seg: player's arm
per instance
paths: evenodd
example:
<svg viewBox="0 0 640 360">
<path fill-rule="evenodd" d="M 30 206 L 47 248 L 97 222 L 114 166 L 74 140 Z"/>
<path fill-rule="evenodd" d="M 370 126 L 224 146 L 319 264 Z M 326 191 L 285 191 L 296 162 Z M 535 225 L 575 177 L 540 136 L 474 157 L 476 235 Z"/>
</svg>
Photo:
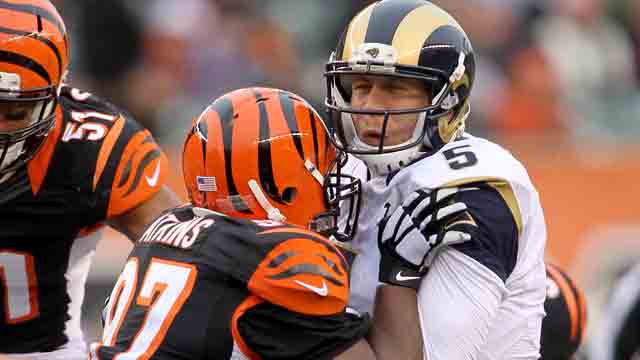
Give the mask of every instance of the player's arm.
<svg viewBox="0 0 640 360">
<path fill-rule="evenodd" d="M 412 360 L 422 359 L 423 347 L 421 330 L 417 318 L 419 317 L 415 290 L 411 288 L 392 285 L 384 285 L 377 288 L 374 311 L 373 324 L 367 338 L 379 359 L 390 359 L 394 358 Z"/>
<path fill-rule="evenodd" d="M 418 360 L 422 359 L 422 336 L 417 318 L 419 317 L 416 298 L 416 291 L 411 288 L 392 285 L 384 285 L 377 289 L 372 327 L 365 339 L 359 341 L 337 357 L 336 360 L 354 360 L 373 359 L 378 360 L 395 359 Z"/>
<path fill-rule="evenodd" d="M 462 191 L 455 195 L 455 201 L 464 203 L 467 209 L 458 216 L 448 221 L 444 228 L 454 229 L 459 228 L 472 236 L 470 241 L 449 246 L 434 260 L 418 294 L 418 302 L 421 315 L 421 324 L 425 339 L 425 357 L 429 359 L 475 358 L 486 342 L 490 332 L 498 331 L 504 334 L 502 344 L 506 349 L 522 342 L 529 344 L 540 340 L 530 338 L 528 333 L 504 330 L 522 328 L 518 322 L 523 321 L 521 313 L 526 308 L 531 309 L 539 305 L 539 313 L 543 311 L 544 289 L 540 290 L 541 298 L 532 298 L 530 304 L 520 304 L 513 314 L 502 314 L 503 300 L 507 292 L 506 282 L 515 267 L 517 261 L 519 237 L 522 230 L 522 221 L 518 204 L 512 188 L 508 183 L 496 181 L 491 183 L 479 183 L 467 185 L 460 189 L 478 188 L 473 191 Z M 493 324 L 497 317 L 503 320 L 504 324 Z M 532 358 L 536 358 L 538 354 L 531 354 Z"/>
<path fill-rule="evenodd" d="M 96 191 L 108 195 L 100 197 L 106 202 L 107 216 L 106 223 L 124 234 L 133 242 L 141 236 L 146 225 L 152 222 L 162 211 L 179 205 L 179 198 L 165 185 L 169 167 L 167 157 L 156 142 L 149 131 L 143 128 L 135 121 L 126 115 L 120 115 L 103 142 L 98 162 L 103 161 L 96 168 L 102 170 L 96 183 Z"/>
<path fill-rule="evenodd" d="M 176 194 L 164 184 L 151 198 L 140 205 L 118 216 L 113 217 L 108 221 L 109 225 L 125 235 L 132 241 L 141 237 L 147 225 L 151 223 L 162 211 L 179 205 L 179 201 Z"/>
<path fill-rule="evenodd" d="M 380 238 L 382 253 L 386 250 L 396 255 L 396 259 L 406 260 L 404 271 L 401 260 L 392 266 L 381 267 L 381 277 L 386 277 L 387 282 L 408 283 L 412 281 L 400 281 L 396 275 L 400 272 L 402 280 L 412 271 L 427 274 L 419 283 L 418 302 L 419 316 L 424 345 L 424 357 L 428 359 L 474 358 L 486 340 L 491 326 L 506 291 L 504 283 L 514 268 L 517 254 L 518 225 L 519 221 L 505 198 L 506 188 L 497 189 L 487 184 L 475 184 L 459 189 L 420 190 L 411 196 L 381 224 Z"/>
<path fill-rule="evenodd" d="M 234 317 L 234 338 L 245 354 L 256 353 L 264 358 L 275 359 L 283 358 L 359 360 L 376 359 L 412 359 L 401 352 L 390 350 L 397 344 L 405 344 L 397 338 L 389 337 L 390 333 L 401 331 L 407 321 L 417 328 L 415 290 L 391 286 L 379 292 L 382 303 L 377 306 L 376 316 L 381 315 L 375 327 L 392 327 L 374 338 L 373 347 L 364 339 L 372 326 L 368 315 L 360 315 L 346 308 L 348 292 L 348 274 L 346 261 L 337 248 L 318 235 L 304 229 L 285 227 L 275 227 L 257 232 L 257 238 L 246 227 L 235 230 L 246 231 L 242 234 L 236 233 L 231 236 L 221 236 L 222 229 L 216 229 L 215 234 L 234 241 L 224 242 L 219 241 L 207 243 L 210 247 L 208 262 L 220 271 L 248 285 L 248 289 L 263 301 L 258 303 L 248 301 Z M 276 244 L 265 258 L 263 248 L 255 244 Z M 398 308 L 406 309 L 406 315 L 394 316 Z M 383 345 L 387 351 L 378 351 Z M 411 339 L 422 339 L 419 335 Z"/>
<path fill-rule="evenodd" d="M 418 193 L 409 197 L 404 205 L 387 213 L 381 222 L 378 243 L 381 255 L 379 279 L 384 285 L 378 287 L 376 294 L 373 325 L 367 336 L 367 341 L 362 340 L 336 358 L 341 360 L 362 359 L 423 359 L 423 336 L 418 319 L 420 315 L 416 296 L 418 288 L 425 273 L 421 266 L 431 253 L 449 244 L 460 243 L 469 240 L 470 236 L 465 232 L 466 228 L 458 228 L 429 235 L 430 231 L 459 216 L 467 208 L 464 204 L 451 201 L 458 189 L 440 192 L 426 193 Z M 411 217 L 412 213 L 424 215 L 415 226 Z"/>
</svg>

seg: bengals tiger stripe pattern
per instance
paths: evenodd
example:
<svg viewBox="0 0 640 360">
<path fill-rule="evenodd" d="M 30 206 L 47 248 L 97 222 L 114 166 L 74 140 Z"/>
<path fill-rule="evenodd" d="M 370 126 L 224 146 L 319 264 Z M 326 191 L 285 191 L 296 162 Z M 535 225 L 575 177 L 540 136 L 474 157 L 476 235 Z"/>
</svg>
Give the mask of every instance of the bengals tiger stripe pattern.
<svg viewBox="0 0 640 360">
<path fill-rule="evenodd" d="M 348 266 L 343 254 L 326 239 L 310 231 L 288 227 L 262 231 L 256 235 L 259 242 L 261 237 L 269 238 L 269 242 L 277 244 L 266 256 L 254 272 L 248 284 L 248 288 L 255 294 L 274 304 L 281 306 L 299 313 L 313 315 L 328 315 L 337 313 L 343 310 L 348 300 L 349 278 Z"/>
<path fill-rule="evenodd" d="M 67 32 L 63 21 L 54 7 L 49 1 L 41 0 L 0 1 L 0 13 L 4 13 L 3 22 L 0 26 L 0 60 L 3 64 L 3 71 L 17 73 L 21 78 L 21 89 L 40 89 L 52 86 L 57 86 L 62 80 L 69 61 L 69 52 Z"/>
<path fill-rule="evenodd" d="M 256 203 L 248 185 L 248 180 L 253 179 L 258 182 L 265 194 L 291 222 L 299 224 L 298 220 L 305 219 L 304 223 L 314 215 L 326 210 L 321 186 L 305 169 L 305 161 L 309 160 L 322 174 L 327 172 L 335 154 L 320 116 L 303 100 L 296 95 L 282 90 L 262 88 L 250 88 L 235 91 L 216 100 L 194 121 L 192 129 L 185 142 L 183 152 L 183 171 L 189 195 L 195 205 L 245 218 L 267 218 L 266 213 Z M 198 176 L 215 178 L 217 190 L 213 192 L 199 191 L 196 180 Z M 291 207 L 293 198 L 305 197 L 306 210 Z"/>
</svg>

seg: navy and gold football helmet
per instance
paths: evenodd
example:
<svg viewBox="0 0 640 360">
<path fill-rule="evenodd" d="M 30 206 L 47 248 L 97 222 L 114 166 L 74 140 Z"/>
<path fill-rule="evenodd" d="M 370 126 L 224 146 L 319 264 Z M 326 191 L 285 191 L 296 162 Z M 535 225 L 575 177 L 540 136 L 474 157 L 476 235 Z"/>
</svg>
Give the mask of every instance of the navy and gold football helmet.
<svg viewBox="0 0 640 360">
<path fill-rule="evenodd" d="M 335 50 L 326 66 L 325 76 L 327 88 L 326 105 L 332 130 L 332 138 L 337 147 L 364 160 L 373 172 L 380 175 L 402 168 L 426 151 L 439 148 L 459 135 L 464 129 L 466 119 L 470 112 L 469 97 L 474 80 L 475 68 L 474 52 L 465 32 L 452 16 L 432 3 L 422 0 L 382 0 L 374 3 L 359 12 L 351 21 L 343 33 Z M 352 107 L 350 78 L 355 75 L 378 76 L 415 79 L 422 82 L 428 91 L 429 97 L 425 107 L 408 109 L 381 109 Z M 385 144 L 384 135 L 390 122 L 408 114 L 416 114 L 415 127 L 409 139 L 399 144 Z M 357 133 L 353 115 L 366 115 L 383 117 L 380 140 L 377 146 L 362 140 Z"/>
</svg>

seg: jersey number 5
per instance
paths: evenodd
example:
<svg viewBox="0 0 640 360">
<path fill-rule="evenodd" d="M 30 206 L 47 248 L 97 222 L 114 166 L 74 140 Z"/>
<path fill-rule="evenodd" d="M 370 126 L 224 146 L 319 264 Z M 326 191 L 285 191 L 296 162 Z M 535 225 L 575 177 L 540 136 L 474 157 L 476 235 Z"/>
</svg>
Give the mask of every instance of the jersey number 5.
<svg viewBox="0 0 640 360">
<path fill-rule="evenodd" d="M 195 283 L 198 268 L 194 265 L 155 258 L 151 259 L 144 277 L 140 283 L 141 287 L 138 291 L 138 258 L 131 258 L 126 264 L 113 289 L 105 309 L 105 322 L 102 341 L 103 345 L 112 346 L 116 341 L 118 333 L 130 307 L 135 299 L 136 305 L 147 308 L 147 313 L 135 337 L 126 351 L 117 355 L 117 359 L 147 359 L 153 355 L 163 340 L 174 318 L 190 295 Z"/>
<path fill-rule="evenodd" d="M 478 160 L 474 152 L 465 149 L 470 147 L 470 145 L 464 145 L 456 147 L 443 151 L 442 153 L 448 162 L 450 168 L 454 170 L 458 170 L 463 168 L 470 167 L 477 164 Z"/>
</svg>

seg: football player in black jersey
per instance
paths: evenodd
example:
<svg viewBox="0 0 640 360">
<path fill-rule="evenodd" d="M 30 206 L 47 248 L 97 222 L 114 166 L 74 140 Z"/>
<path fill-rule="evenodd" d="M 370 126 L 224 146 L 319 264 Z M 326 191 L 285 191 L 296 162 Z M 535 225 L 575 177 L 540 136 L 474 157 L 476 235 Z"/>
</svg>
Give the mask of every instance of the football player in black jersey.
<svg viewBox="0 0 640 360">
<path fill-rule="evenodd" d="M 85 281 L 96 240 L 78 239 L 82 235 L 103 224 L 112 225 L 133 240 L 141 235 L 145 225 L 165 209 L 177 205 L 173 193 L 164 187 L 167 164 L 165 156 L 153 139 L 150 133 L 117 108 L 87 92 L 62 85 L 69 60 L 69 44 L 64 23 L 54 6 L 47 0 L 22 0 L 18 1 L 0 1 L 0 136 L 0 296 L 4 303 L 0 308 L 0 353 L 25 355 L 32 359 L 86 359 L 87 349 L 82 336 L 79 319 Z"/>
<path fill-rule="evenodd" d="M 348 360 L 375 359 L 379 348 L 393 345 L 398 337 L 392 331 L 418 325 L 410 323 L 398 325 L 380 309 L 374 314 L 382 319 L 373 325 L 385 327 L 364 339 L 370 327 L 370 319 L 346 308 L 349 286 L 348 246 L 343 241 L 349 239 L 357 225 L 360 187 L 359 180 L 339 173 L 344 159 L 331 144 L 325 127 L 315 110 L 296 94 L 276 89 L 250 88 L 235 91 L 217 99 L 195 120 L 185 142 L 183 154 L 183 172 L 191 203 L 166 212 L 151 224 L 136 244 L 112 291 L 103 313 L 104 329 L 101 342 L 91 345 L 90 359 L 335 359 Z M 415 290 L 389 285 L 385 291 L 397 291 L 394 311 L 416 311 Z M 338 202 L 347 213 L 340 223 Z M 402 295 L 413 290 L 411 297 Z"/>
</svg>

